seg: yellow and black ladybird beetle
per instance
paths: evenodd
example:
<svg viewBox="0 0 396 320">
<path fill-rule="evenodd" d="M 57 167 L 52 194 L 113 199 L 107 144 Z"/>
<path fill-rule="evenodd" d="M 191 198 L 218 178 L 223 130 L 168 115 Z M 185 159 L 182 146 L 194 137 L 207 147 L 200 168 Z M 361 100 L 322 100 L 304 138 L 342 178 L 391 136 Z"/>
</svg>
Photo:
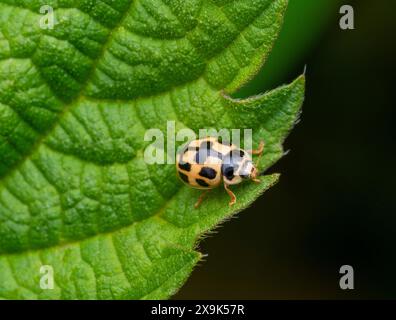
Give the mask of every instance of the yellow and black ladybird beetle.
<svg viewBox="0 0 396 320">
<path fill-rule="evenodd" d="M 236 201 L 236 197 L 228 186 L 238 184 L 245 180 L 251 180 L 258 183 L 261 181 L 257 178 L 260 175 L 256 167 L 253 163 L 251 155 L 262 155 L 264 148 L 264 142 L 262 141 L 257 150 L 252 150 L 248 152 L 232 144 L 221 142 L 215 137 L 207 137 L 205 138 L 191 141 L 183 147 L 177 156 L 176 163 L 178 175 L 182 181 L 191 187 L 199 189 L 206 190 L 199 198 L 195 205 L 196 209 L 201 203 L 206 193 L 212 189 L 217 187 L 223 182 L 224 187 L 231 199 L 229 203 L 231 207 Z"/>
</svg>

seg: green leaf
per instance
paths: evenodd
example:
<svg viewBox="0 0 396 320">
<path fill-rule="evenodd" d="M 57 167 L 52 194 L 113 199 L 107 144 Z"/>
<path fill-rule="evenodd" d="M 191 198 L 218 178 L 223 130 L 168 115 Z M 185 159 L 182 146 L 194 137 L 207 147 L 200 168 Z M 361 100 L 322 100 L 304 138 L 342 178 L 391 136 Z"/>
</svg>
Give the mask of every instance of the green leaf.
<svg viewBox="0 0 396 320">
<path fill-rule="evenodd" d="M 202 255 L 195 250 L 199 238 L 223 221 L 250 204 L 277 180 L 277 174 L 264 177 L 261 184 L 247 183 L 234 188 L 239 202 L 231 209 L 228 205 L 228 196 L 220 189 L 213 192 L 197 211 L 192 208 L 200 192 L 186 187 L 176 178 L 174 165 L 147 165 L 143 159 L 143 153 L 148 144 L 142 137 L 148 128 L 165 129 L 167 120 L 175 120 L 177 128 L 190 128 L 196 131 L 201 128 L 253 128 L 255 145 L 263 138 L 266 142 L 266 149 L 261 164 L 266 169 L 283 155 L 282 142 L 296 120 L 303 99 L 304 78 L 300 77 L 292 83 L 262 95 L 244 100 L 234 100 L 228 96 L 254 75 L 266 58 L 279 31 L 287 0 L 87 0 L 0 0 L 0 298 L 13 299 L 148 299 L 167 298 L 181 287 Z M 40 29 L 40 7 L 45 4 L 54 7 L 56 26 L 52 29 Z M 40 287 L 42 265 L 52 265 L 54 273 L 54 288 L 47 290 Z"/>
</svg>

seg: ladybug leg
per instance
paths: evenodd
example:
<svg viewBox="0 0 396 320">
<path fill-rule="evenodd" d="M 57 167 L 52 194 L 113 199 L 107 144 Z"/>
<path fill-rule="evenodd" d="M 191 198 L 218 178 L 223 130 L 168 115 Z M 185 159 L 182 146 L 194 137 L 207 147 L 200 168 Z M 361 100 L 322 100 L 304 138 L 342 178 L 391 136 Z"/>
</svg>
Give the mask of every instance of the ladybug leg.
<svg viewBox="0 0 396 320">
<path fill-rule="evenodd" d="M 252 150 L 249 152 L 253 155 L 258 155 L 258 157 L 255 164 L 255 167 L 258 168 L 261 157 L 263 153 L 265 144 L 263 140 L 261 140 L 258 149 L 254 150 Z M 257 183 L 261 181 L 259 180 L 255 177 L 253 177 L 253 181 Z"/>
<path fill-rule="evenodd" d="M 260 143 L 258 149 L 254 150 L 252 150 L 249 152 L 253 155 L 258 155 L 258 157 L 255 164 L 255 168 L 253 173 L 251 177 L 251 180 L 256 183 L 260 183 L 262 181 L 257 178 L 258 173 L 257 170 L 260 161 L 263 153 L 265 144 L 264 141 L 260 141 Z"/>
<path fill-rule="evenodd" d="M 210 189 L 208 190 L 206 190 L 203 192 L 201 194 L 194 206 L 196 209 L 200 206 L 204 199 L 207 194 L 209 193 Z"/>
<path fill-rule="evenodd" d="M 224 187 L 226 191 L 227 192 L 231 199 L 229 203 L 230 206 L 234 205 L 236 202 L 236 197 L 234 193 L 229 189 L 228 185 L 224 183 Z"/>
<path fill-rule="evenodd" d="M 265 143 L 263 142 L 265 141 L 260 141 L 260 143 L 258 149 L 254 150 L 252 150 L 249 152 L 253 155 L 257 155 L 261 156 L 264 150 Z"/>
<path fill-rule="evenodd" d="M 253 171 L 251 175 L 251 180 L 256 183 L 261 183 L 261 180 L 257 178 L 258 175 L 257 166 L 256 166 Z"/>
<path fill-rule="evenodd" d="M 261 183 L 261 180 L 257 178 L 253 178 L 252 181 L 256 183 Z"/>
</svg>

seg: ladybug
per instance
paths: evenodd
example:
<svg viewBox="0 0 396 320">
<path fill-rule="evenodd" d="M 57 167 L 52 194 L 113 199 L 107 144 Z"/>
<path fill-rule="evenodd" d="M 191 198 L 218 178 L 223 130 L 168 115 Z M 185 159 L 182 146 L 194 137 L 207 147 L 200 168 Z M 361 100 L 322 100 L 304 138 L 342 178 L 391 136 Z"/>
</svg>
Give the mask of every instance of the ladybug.
<svg viewBox="0 0 396 320">
<path fill-rule="evenodd" d="M 230 190 L 229 186 L 238 184 L 245 180 L 251 180 L 259 184 L 260 180 L 257 177 L 261 175 L 253 163 L 251 155 L 259 155 L 260 159 L 264 149 L 264 141 L 261 142 L 258 149 L 248 152 L 232 144 L 224 143 L 214 137 L 207 137 L 205 138 L 191 141 L 186 144 L 177 155 L 176 164 L 178 176 L 184 183 L 193 188 L 205 190 L 201 195 L 195 204 L 195 208 L 198 208 L 202 202 L 205 195 L 211 190 L 223 183 L 224 187 L 231 199 L 228 205 L 233 206 L 236 202 L 236 195 Z"/>
</svg>

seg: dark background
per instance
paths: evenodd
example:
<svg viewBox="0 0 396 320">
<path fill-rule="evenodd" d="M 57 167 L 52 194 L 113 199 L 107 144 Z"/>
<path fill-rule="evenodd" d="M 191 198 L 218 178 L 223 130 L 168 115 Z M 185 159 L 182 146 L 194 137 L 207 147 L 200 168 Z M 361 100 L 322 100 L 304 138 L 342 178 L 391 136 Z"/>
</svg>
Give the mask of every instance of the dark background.
<svg viewBox="0 0 396 320">
<path fill-rule="evenodd" d="M 282 173 L 280 183 L 268 191 L 248 209 L 218 229 L 219 233 L 200 242 L 200 251 L 208 255 L 174 299 L 269 299 L 310 298 L 321 299 L 396 298 L 396 221 L 395 186 L 396 182 L 395 115 L 396 1 L 386 1 L 290 0 L 284 28 L 271 57 L 260 73 L 239 95 L 244 96 L 259 93 L 291 80 L 301 73 L 306 63 L 307 88 L 301 121 L 286 141 L 285 148 L 292 151 L 270 170 Z M 342 4 L 351 4 L 355 10 L 355 30 L 341 30 L 339 26 L 339 9 Z M 339 289 L 340 267 L 346 264 L 353 266 L 355 275 L 355 290 L 344 290 Z"/>
</svg>

